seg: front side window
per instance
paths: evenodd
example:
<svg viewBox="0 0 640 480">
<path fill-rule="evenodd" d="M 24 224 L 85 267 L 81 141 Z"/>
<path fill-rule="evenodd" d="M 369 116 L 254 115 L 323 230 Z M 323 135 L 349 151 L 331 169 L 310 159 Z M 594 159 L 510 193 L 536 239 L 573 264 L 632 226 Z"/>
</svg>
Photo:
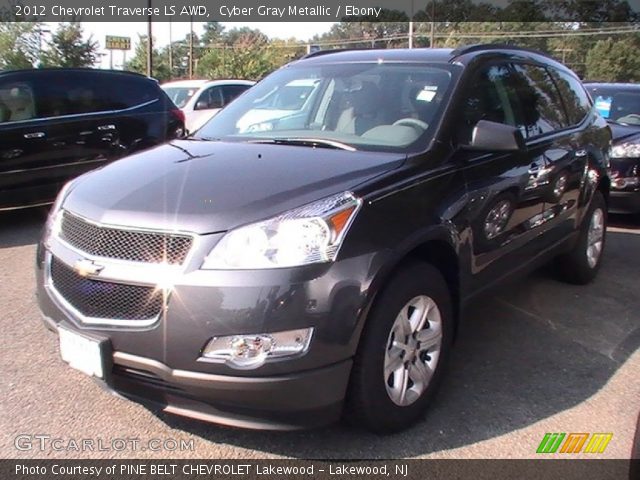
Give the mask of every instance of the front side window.
<svg viewBox="0 0 640 480">
<path fill-rule="evenodd" d="M 521 130 L 525 134 L 525 121 L 516 91 L 517 87 L 514 77 L 514 71 L 507 65 L 495 65 L 484 68 L 473 76 L 470 83 L 469 95 L 464 99 L 458 139 L 463 144 L 468 144 L 471 140 L 473 129 L 479 121 L 484 120 L 513 126 Z"/>
<path fill-rule="evenodd" d="M 269 141 L 276 142 L 310 140 L 358 149 L 380 151 L 405 151 L 420 140 L 425 145 L 442 113 L 442 109 L 449 94 L 452 75 L 458 73 L 459 67 L 449 65 L 375 63 L 333 64 L 314 66 L 300 66 L 283 68 L 261 81 L 232 103 L 197 132 L 196 137 L 232 141 Z"/>
</svg>

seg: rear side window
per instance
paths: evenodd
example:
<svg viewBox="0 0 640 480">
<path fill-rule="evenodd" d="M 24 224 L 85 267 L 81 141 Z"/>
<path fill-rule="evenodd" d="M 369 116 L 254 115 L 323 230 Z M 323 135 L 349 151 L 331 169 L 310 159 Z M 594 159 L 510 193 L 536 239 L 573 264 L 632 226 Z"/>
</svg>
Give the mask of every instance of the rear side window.
<svg viewBox="0 0 640 480">
<path fill-rule="evenodd" d="M 564 104 L 571 124 L 575 125 L 581 122 L 591 110 L 592 105 L 587 93 L 579 80 L 572 75 L 566 72 L 550 69 L 556 83 Z"/>
<path fill-rule="evenodd" d="M 563 105 L 554 82 L 547 70 L 541 67 L 525 64 L 514 64 L 514 84 L 517 89 L 517 94 L 523 109 L 525 124 L 526 137 L 531 138 L 565 128 L 569 123 L 565 114 Z"/>
<path fill-rule="evenodd" d="M 51 72 L 45 75 L 38 75 L 34 85 L 38 115 L 41 118 L 45 118 L 99 112 L 104 110 L 108 102 L 108 94 L 97 86 L 90 75 L 82 73 L 60 72 Z"/>
<path fill-rule="evenodd" d="M 104 86 L 109 90 L 109 110 L 119 110 L 134 107 L 151 101 L 156 100 L 160 97 L 160 87 L 153 81 L 145 78 L 141 78 L 131 75 L 114 75 L 113 78 L 103 78 L 102 81 L 109 84 Z"/>
<path fill-rule="evenodd" d="M 250 87 L 249 85 L 228 85 L 222 87 L 222 91 L 224 102 L 224 106 L 232 101 L 238 96 Z"/>
</svg>

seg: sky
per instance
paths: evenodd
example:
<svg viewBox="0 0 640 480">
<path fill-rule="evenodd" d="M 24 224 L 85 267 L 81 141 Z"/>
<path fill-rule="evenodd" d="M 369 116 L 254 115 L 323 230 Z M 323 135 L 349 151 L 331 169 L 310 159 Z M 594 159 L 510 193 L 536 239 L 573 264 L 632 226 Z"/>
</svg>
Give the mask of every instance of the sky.
<svg viewBox="0 0 640 480">
<path fill-rule="evenodd" d="M 275 22 L 221 22 L 228 29 L 236 27 L 247 27 L 259 29 L 271 38 L 289 38 L 294 37 L 300 40 L 308 40 L 316 34 L 321 34 L 329 30 L 334 23 L 328 22 L 289 22 L 285 23 Z M 85 36 L 93 35 L 94 40 L 98 41 L 101 47 L 99 51 L 102 55 L 100 67 L 109 69 L 110 61 L 110 51 L 102 49 L 106 35 L 129 36 L 132 40 L 132 50 L 126 53 L 129 57 L 133 54 L 133 50 L 139 34 L 146 35 L 147 31 L 147 22 L 82 22 Z M 169 43 L 170 24 L 166 22 L 155 22 L 153 26 L 153 36 L 157 46 L 161 47 Z M 171 39 L 176 40 L 182 39 L 188 34 L 190 27 L 189 22 L 171 22 Z M 113 51 L 113 68 L 121 68 L 123 57 L 123 51 Z M 194 22 L 194 33 L 199 34 L 203 32 L 204 22 Z M 57 23 L 49 21 L 48 26 L 50 31 L 55 31 Z"/>
</svg>

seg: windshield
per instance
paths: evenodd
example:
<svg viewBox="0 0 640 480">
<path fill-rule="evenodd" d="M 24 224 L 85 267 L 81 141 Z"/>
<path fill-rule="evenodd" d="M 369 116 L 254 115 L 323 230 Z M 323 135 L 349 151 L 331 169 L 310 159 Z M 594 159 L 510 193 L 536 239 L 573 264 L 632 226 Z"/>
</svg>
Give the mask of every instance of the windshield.
<svg viewBox="0 0 640 480">
<path fill-rule="evenodd" d="M 593 86 L 587 86 L 588 89 L 594 101 L 595 106 L 598 111 L 604 118 L 618 122 L 633 125 L 640 125 L 640 89 L 634 90 L 597 87 Z"/>
<path fill-rule="evenodd" d="M 263 141 L 267 143 L 289 143 L 304 146 L 343 146 L 349 149 L 383 151 L 406 151 L 415 144 L 425 145 L 432 134 L 433 127 L 441 115 L 441 111 L 450 86 L 454 66 L 398 63 L 356 63 L 312 66 L 295 66 L 281 69 L 264 79 L 214 117 L 195 134 L 195 138 L 234 141 Z"/>
<path fill-rule="evenodd" d="M 194 87 L 162 87 L 165 92 L 173 102 L 178 108 L 183 108 L 198 90 L 198 88 Z"/>
</svg>

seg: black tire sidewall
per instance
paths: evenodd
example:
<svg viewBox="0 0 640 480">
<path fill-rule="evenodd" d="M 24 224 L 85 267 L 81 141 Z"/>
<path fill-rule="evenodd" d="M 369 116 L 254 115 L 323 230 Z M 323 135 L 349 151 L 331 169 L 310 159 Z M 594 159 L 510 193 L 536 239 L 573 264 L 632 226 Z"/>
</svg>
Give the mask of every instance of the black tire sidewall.
<svg viewBox="0 0 640 480">
<path fill-rule="evenodd" d="M 587 213 L 582 223 L 579 236 L 575 246 L 571 252 L 559 258 L 559 262 L 560 272 L 562 279 L 570 283 L 582 285 L 589 283 L 595 278 L 602 264 L 606 245 L 606 231 L 608 218 L 607 211 L 607 205 L 603 195 L 600 191 L 596 191 L 593 197 Z M 596 265 L 592 268 L 589 264 L 587 254 L 589 230 L 594 213 L 598 208 L 602 211 L 605 229 L 602 241 L 602 249 Z"/>
<path fill-rule="evenodd" d="M 445 369 L 453 337 L 453 319 L 451 299 L 445 280 L 437 269 L 425 263 L 415 263 L 402 268 L 390 281 L 375 303 L 368 317 L 354 363 L 347 401 L 347 413 L 355 418 L 356 423 L 376 432 L 391 432 L 401 430 L 411 425 L 421 417 L 439 384 Z M 398 406 L 389 398 L 384 381 L 384 360 L 389 333 L 399 312 L 410 300 L 419 295 L 427 295 L 433 299 L 438 307 L 442 318 L 443 337 L 438 364 L 429 384 L 420 398 L 412 404 L 404 407 Z"/>
</svg>

